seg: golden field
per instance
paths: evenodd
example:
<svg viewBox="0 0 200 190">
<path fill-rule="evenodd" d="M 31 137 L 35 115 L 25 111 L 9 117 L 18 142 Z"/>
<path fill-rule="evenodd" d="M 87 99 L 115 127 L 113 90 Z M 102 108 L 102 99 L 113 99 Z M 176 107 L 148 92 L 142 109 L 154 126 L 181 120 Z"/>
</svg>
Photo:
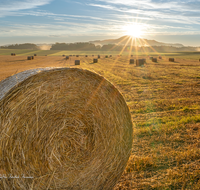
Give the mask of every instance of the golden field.
<svg viewBox="0 0 200 190">
<path fill-rule="evenodd" d="M 37 56 L 32 60 L 27 60 L 28 50 L 24 55 L 11 56 L 5 53 L 0 52 L 0 81 L 7 77 L 25 70 L 29 69 L 45 67 L 78 67 L 94 71 L 103 76 L 113 83 L 123 95 L 130 109 L 133 123 L 134 138 L 133 143 L 132 153 L 124 172 L 114 190 L 127 189 L 133 189 L 137 190 L 148 189 L 162 190 L 191 189 L 200 190 L 200 61 L 199 63 L 200 55 L 195 53 L 181 54 L 161 54 L 163 59 L 158 59 L 158 63 L 154 63 L 145 55 L 134 56 L 133 58 L 146 58 L 147 62 L 144 67 L 136 67 L 135 64 L 129 64 L 130 55 L 126 54 L 119 57 L 116 54 L 111 57 L 107 58 L 103 54 L 95 65 L 92 59 L 97 57 L 95 53 L 93 58 L 89 52 L 89 57 L 82 56 L 78 57 L 72 57 L 68 60 L 61 56 L 63 54 L 78 54 L 81 52 L 54 52 L 53 56 Z M 73 61 L 79 59 L 81 60 L 81 66 L 75 66 Z M 175 57 L 175 62 L 168 62 L 168 57 Z M 110 51 L 108 55 L 113 54 Z"/>
</svg>

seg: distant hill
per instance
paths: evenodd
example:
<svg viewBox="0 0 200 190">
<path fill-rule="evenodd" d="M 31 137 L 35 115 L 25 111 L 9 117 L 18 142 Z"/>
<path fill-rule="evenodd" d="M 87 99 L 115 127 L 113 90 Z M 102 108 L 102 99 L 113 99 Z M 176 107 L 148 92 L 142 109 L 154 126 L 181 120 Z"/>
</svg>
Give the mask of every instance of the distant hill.
<svg viewBox="0 0 200 190">
<path fill-rule="evenodd" d="M 113 39 L 103 40 L 90 41 L 90 43 L 92 43 L 96 45 L 101 45 L 101 46 L 110 44 L 123 45 L 131 46 L 132 42 L 133 44 L 133 46 L 163 46 L 181 47 L 184 47 L 184 45 L 177 43 L 173 44 L 169 43 L 164 43 L 153 40 L 142 39 L 142 38 L 130 40 L 128 44 L 127 41 L 130 37 L 131 36 L 124 36 L 117 39 Z"/>
</svg>

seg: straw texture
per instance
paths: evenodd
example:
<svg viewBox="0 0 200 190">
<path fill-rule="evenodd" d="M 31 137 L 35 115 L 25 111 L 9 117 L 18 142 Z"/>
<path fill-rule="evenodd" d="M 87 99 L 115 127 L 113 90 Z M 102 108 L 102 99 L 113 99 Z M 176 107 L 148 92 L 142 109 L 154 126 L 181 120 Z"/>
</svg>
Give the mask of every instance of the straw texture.
<svg viewBox="0 0 200 190">
<path fill-rule="evenodd" d="M 26 71 L 10 77 L 0 83 L 0 156 L 1 160 L 0 165 L 0 169 L 7 178 L 3 178 L 0 182 L 0 189 L 56 189 L 93 190 L 112 189 L 124 170 L 130 154 L 132 143 L 132 125 L 129 110 L 122 96 L 116 88 L 104 78 L 90 71 L 74 68 L 47 68 Z M 17 176 L 17 178 L 10 177 Z"/>
</svg>

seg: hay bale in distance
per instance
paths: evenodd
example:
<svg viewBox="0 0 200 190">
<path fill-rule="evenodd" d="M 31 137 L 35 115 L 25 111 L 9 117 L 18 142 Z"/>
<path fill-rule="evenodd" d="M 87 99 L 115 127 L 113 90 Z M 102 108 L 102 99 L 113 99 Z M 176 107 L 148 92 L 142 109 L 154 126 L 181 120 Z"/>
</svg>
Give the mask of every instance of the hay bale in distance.
<svg viewBox="0 0 200 190">
<path fill-rule="evenodd" d="M 76 55 L 76 57 L 79 57 L 79 55 Z"/>
<path fill-rule="evenodd" d="M 108 58 L 108 55 L 106 55 L 105 58 Z"/>
<path fill-rule="evenodd" d="M 37 56 L 37 54 L 34 54 L 34 56 Z"/>
<path fill-rule="evenodd" d="M 174 58 L 169 58 L 169 62 L 174 62 Z"/>
<path fill-rule="evenodd" d="M 65 57 L 64 53 L 62 56 Z"/>
<path fill-rule="evenodd" d="M 93 59 L 93 63 L 98 63 L 98 59 Z"/>
<path fill-rule="evenodd" d="M 33 60 L 34 58 L 34 56 L 30 56 L 32 57 Z"/>
<path fill-rule="evenodd" d="M 85 55 L 85 57 L 88 57 L 88 55 Z"/>
<path fill-rule="evenodd" d="M 130 155 L 132 143 L 132 126 L 130 112 L 123 97 L 115 87 L 103 77 L 90 71 L 74 68 L 49 69 L 41 69 L 28 71 L 12 76 L 4 81 L 0 82 L 0 106 L 1 114 L 0 121 L 1 139 L 0 156 L 8 159 L 1 159 L 1 169 L 5 171 L 6 175 L 17 176 L 20 178 L 2 179 L 4 183 L 0 183 L 0 189 L 11 189 L 21 187 L 24 189 L 46 189 L 103 190 L 101 189 L 112 190 L 125 168 L 127 162 Z M 20 176 L 32 177 L 32 179 L 27 179 Z"/>
<path fill-rule="evenodd" d="M 70 59 L 69 58 L 69 56 L 66 56 L 66 60 Z"/>
<path fill-rule="evenodd" d="M 146 63 L 146 59 L 144 58 L 143 57 L 143 62 Z"/>
<path fill-rule="evenodd" d="M 130 64 L 134 64 L 134 59 L 130 59 Z"/>
<path fill-rule="evenodd" d="M 112 55 L 109 56 L 112 57 Z"/>
<path fill-rule="evenodd" d="M 157 58 L 153 58 L 152 61 L 153 62 L 157 62 Z"/>
<path fill-rule="evenodd" d="M 159 59 L 162 59 L 161 55 L 160 57 L 159 55 Z"/>
<path fill-rule="evenodd" d="M 98 55 L 98 59 L 100 59 L 100 55 Z"/>
<path fill-rule="evenodd" d="M 136 59 L 136 66 L 143 66 L 145 62 L 144 63 L 144 59 Z"/>
<path fill-rule="evenodd" d="M 80 60 L 75 60 L 75 65 L 80 65 Z"/>
<path fill-rule="evenodd" d="M 28 60 L 32 60 L 32 56 L 28 56 L 27 59 Z"/>
<path fill-rule="evenodd" d="M 11 56 L 13 56 L 13 53 L 11 53 Z"/>
</svg>

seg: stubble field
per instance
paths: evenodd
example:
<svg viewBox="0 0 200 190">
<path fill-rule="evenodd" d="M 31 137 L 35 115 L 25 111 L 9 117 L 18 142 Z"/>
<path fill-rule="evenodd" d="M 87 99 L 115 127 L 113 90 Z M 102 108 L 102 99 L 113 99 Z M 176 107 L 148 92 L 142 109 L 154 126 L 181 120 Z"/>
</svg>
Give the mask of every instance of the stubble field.
<svg viewBox="0 0 200 190">
<path fill-rule="evenodd" d="M 114 190 L 127 189 L 159 189 L 163 190 L 188 189 L 194 189 L 198 190 L 200 187 L 200 61 L 200 54 L 193 53 L 161 54 L 164 59 L 158 59 L 158 63 L 154 63 L 145 55 L 134 56 L 133 58 L 139 57 L 148 59 L 144 67 L 136 67 L 135 64 L 129 64 L 130 57 L 127 53 L 118 58 L 117 53 L 111 57 L 107 58 L 103 56 L 94 64 L 92 59 L 97 57 L 96 55 L 100 53 L 87 52 L 89 56 L 72 57 L 68 60 L 61 56 L 63 54 L 70 55 L 84 54 L 79 52 L 54 52 L 51 57 L 46 51 L 38 54 L 46 54 L 49 56 L 37 56 L 32 60 L 27 60 L 27 56 L 31 53 L 26 51 L 20 55 L 14 56 L 10 56 L 10 52 L 1 50 L 0 53 L 0 81 L 9 76 L 28 69 L 46 67 L 77 67 L 91 70 L 103 76 L 113 83 L 123 95 L 130 109 L 133 123 L 134 133 L 134 137 L 132 153 L 124 172 Z M 81 60 L 81 66 L 75 66 L 73 61 L 77 59 Z M 167 57 L 174 57 L 176 62 L 169 62 Z M 113 54 L 110 51 L 108 55 Z M 91 54 L 95 54 L 92 58 Z"/>
</svg>

